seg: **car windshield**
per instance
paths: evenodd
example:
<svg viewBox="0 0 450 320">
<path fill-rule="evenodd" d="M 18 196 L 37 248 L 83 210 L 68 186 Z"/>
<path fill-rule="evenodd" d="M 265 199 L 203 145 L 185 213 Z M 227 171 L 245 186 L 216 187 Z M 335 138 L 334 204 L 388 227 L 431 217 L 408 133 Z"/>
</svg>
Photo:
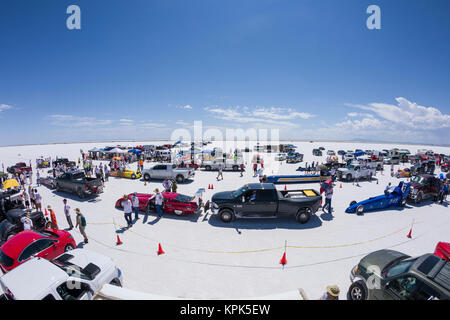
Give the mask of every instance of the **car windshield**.
<svg viewBox="0 0 450 320">
<path fill-rule="evenodd" d="M 70 276 L 79 278 L 87 280 L 92 280 L 81 270 L 83 269 L 78 266 L 67 262 L 63 262 L 58 260 L 52 260 L 54 261 L 49 261 L 64 271 Z"/>
<path fill-rule="evenodd" d="M 423 185 L 425 184 L 425 180 L 427 180 L 423 177 L 417 176 L 415 176 L 412 181 L 419 184 Z"/>
<path fill-rule="evenodd" d="M 185 195 L 179 194 L 175 197 L 175 201 L 183 203 L 187 203 L 193 201 L 194 197 L 192 197 Z"/>
<path fill-rule="evenodd" d="M 403 273 L 407 272 L 411 266 L 416 260 L 418 258 L 413 258 L 415 259 L 411 259 L 403 260 L 394 266 L 390 268 L 386 271 L 386 278 L 390 278 Z"/>
<path fill-rule="evenodd" d="M 245 187 L 242 187 L 239 189 L 233 192 L 233 197 L 235 197 L 235 198 L 240 196 L 249 189 L 247 188 L 249 187 L 243 186 Z"/>
<path fill-rule="evenodd" d="M 11 267 L 13 265 L 14 261 L 12 258 L 7 255 L 1 250 L 0 251 L 0 262 L 3 266 L 7 267 Z"/>
</svg>

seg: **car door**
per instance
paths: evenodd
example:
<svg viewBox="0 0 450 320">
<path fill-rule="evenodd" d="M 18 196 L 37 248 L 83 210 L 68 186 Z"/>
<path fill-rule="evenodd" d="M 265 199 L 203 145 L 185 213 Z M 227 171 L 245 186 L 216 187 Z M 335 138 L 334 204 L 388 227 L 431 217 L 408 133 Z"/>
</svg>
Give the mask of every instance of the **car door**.
<svg viewBox="0 0 450 320">
<path fill-rule="evenodd" d="M 151 174 L 152 177 L 157 179 L 161 179 L 165 178 L 166 171 L 167 169 L 167 165 L 158 165 L 154 167 Z"/>
<path fill-rule="evenodd" d="M 384 286 L 384 290 L 380 290 L 381 296 L 378 298 L 385 300 L 413 300 L 415 291 L 419 288 L 420 280 L 416 276 L 409 274 L 405 274 L 399 276 L 392 279 Z"/>
<path fill-rule="evenodd" d="M 63 248 L 59 248 L 56 246 L 57 242 L 57 240 L 51 239 L 40 239 L 35 242 L 38 244 L 39 256 L 48 259 L 52 259 L 63 253 Z"/>
</svg>

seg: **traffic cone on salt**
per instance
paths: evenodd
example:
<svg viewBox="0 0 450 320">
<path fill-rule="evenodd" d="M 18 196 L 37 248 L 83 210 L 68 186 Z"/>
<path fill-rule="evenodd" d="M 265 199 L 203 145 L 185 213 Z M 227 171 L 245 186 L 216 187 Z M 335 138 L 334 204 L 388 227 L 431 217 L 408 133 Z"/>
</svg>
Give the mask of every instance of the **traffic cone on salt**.
<svg viewBox="0 0 450 320">
<path fill-rule="evenodd" d="M 282 257 L 279 263 L 283 265 L 283 266 L 287 264 L 286 253 L 287 252 L 284 252 Z"/>
<path fill-rule="evenodd" d="M 144 182 L 144 186 L 148 185 L 147 184 L 145 180 Z"/>
<path fill-rule="evenodd" d="M 161 244 L 159 243 L 157 254 L 160 255 L 165 253 L 162 248 Z"/>
<path fill-rule="evenodd" d="M 211 189 L 211 185 L 209 183 L 208 188 L 209 189 Z"/>
<path fill-rule="evenodd" d="M 407 236 L 407 237 L 411 239 L 412 237 L 412 228 L 411 228 Z"/>
<path fill-rule="evenodd" d="M 287 186 L 285 184 L 284 190 L 287 190 Z"/>
<path fill-rule="evenodd" d="M 214 189 L 213 184 L 211 184 L 211 189 Z"/>
<path fill-rule="evenodd" d="M 116 245 L 119 245 L 123 244 L 121 240 L 120 239 L 119 235 L 117 235 L 117 240 Z"/>
<path fill-rule="evenodd" d="M 47 208 L 45 208 L 45 216 L 48 216 Z"/>
<path fill-rule="evenodd" d="M 342 188 L 342 182 L 340 185 L 340 188 Z"/>
</svg>

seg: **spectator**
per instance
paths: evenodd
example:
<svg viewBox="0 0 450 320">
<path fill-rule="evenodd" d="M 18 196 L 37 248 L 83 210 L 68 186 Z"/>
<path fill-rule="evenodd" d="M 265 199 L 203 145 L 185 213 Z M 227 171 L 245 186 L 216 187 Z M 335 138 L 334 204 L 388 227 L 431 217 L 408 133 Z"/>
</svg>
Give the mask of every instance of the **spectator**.
<svg viewBox="0 0 450 320">
<path fill-rule="evenodd" d="M 223 167 L 222 163 L 219 163 L 218 168 L 218 174 L 217 179 L 218 181 L 220 176 L 221 180 L 223 180 Z"/>
<path fill-rule="evenodd" d="M 33 223 L 29 213 L 28 212 L 25 216 L 20 219 L 23 225 L 23 229 L 26 230 L 31 230 L 33 226 Z"/>
<path fill-rule="evenodd" d="M 256 161 L 253 165 L 254 177 L 256 177 L 257 173 L 257 165 Z"/>
<path fill-rule="evenodd" d="M 85 234 L 86 221 L 84 215 L 82 215 L 79 208 L 76 208 L 75 211 L 77 216 L 76 217 L 76 226 L 74 227 L 79 227 L 79 230 L 82 235 L 83 235 L 84 239 L 84 243 L 88 243 L 88 239 L 86 233 Z"/>
<path fill-rule="evenodd" d="M 244 163 L 241 163 L 240 166 L 240 177 L 243 177 L 243 172 L 245 171 L 245 167 Z"/>
<path fill-rule="evenodd" d="M 325 205 L 323 209 L 324 212 L 326 208 L 328 211 L 328 213 L 332 215 L 332 209 L 331 204 L 333 193 L 333 188 L 332 184 L 330 184 L 325 191 L 325 195 L 326 201 Z"/>
<path fill-rule="evenodd" d="M 122 205 L 124 209 L 124 217 L 127 223 L 127 227 L 130 228 L 132 225 L 132 220 L 131 216 L 132 212 L 132 203 L 128 197 L 128 195 L 124 195 L 124 200 L 122 201 Z"/>
<path fill-rule="evenodd" d="M 69 230 L 72 230 L 73 228 L 73 226 L 70 214 L 70 207 L 67 203 L 67 199 L 63 199 L 64 207 L 64 213 L 66 217 L 67 221 L 69 225 Z"/>
<path fill-rule="evenodd" d="M 57 221 L 56 218 L 55 214 L 50 205 L 48 205 L 47 208 L 49 211 L 51 223 L 51 228 L 54 229 L 58 229 Z"/>
<path fill-rule="evenodd" d="M 322 300 L 339 300 L 340 289 L 339 288 L 337 285 L 333 285 L 331 286 L 327 286 L 326 289 L 326 293 L 319 299 Z"/>
<path fill-rule="evenodd" d="M 162 184 L 163 184 L 163 189 L 164 187 L 165 192 L 170 192 L 172 184 L 172 181 L 167 178 L 169 177 L 166 177 Z"/>
<path fill-rule="evenodd" d="M 176 193 L 177 191 L 177 183 L 175 178 L 174 180 L 173 178 L 172 183 L 171 189 L 173 193 Z"/>
<path fill-rule="evenodd" d="M 42 198 L 40 194 L 38 193 L 37 189 L 34 189 L 34 197 L 35 201 L 36 211 L 40 211 L 42 210 L 41 201 L 42 203 Z"/>
<path fill-rule="evenodd" d="M 133 196 L 132 197 L 132 203 L 135 215 L 135 219 L 138 220 L 139 218 L 139 198 L 137 196 L 137 192 L 134 192 Z"/>
<path fill-rule="evenodd" d="M 162 207 L 164 199 L 160 192 L 159 193 L 159 189 L 154 189 L 155 195 L 148 200 L 152 200 L 155 199 L 155 206 L 158 216 L 158 217 L 162 217 L 163 212 L 162 211 Z"/>
</svg>

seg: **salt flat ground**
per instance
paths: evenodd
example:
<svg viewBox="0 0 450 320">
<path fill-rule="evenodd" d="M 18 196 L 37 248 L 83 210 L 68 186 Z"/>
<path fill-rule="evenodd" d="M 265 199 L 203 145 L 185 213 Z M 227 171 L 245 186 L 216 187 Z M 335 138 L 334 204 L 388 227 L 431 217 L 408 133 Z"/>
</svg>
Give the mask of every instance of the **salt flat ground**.
<svg viewBox="0 0 450 320">
<path fill-rule="evenodd" d="M 420 205 L 408 205 L 402 210 L 392 209 L 368 213 L 361 216 L 344 213 L 351 200 L 359 201 L 381 194 L 389 181 L 396 186 L 400 180 L 389 176 L 390 167 L 385 165 L 384 176 L 378 172 L 373 182 L 362 181 L 359 187 L 351 183 L 336 183 L 333 201 L 334 212 L 333 217 L 320 211 L 305 225 L 299 224 L 293 219 L 237 220 L 227 225 L 211 213 L 180 217 L 165 214 L 161 220 L 151 214 L 146 222 L 143 213 L 130 230 L 122 232 L 120 228 L 125 222 L 122 211 L 115 209 L 115 201 L 121 196 L 135 191 L 151 193 L 157 187 L 161 188 L 161 181 L 152 181 L 145 186 L 143 180 L 133 180 L 111 177 L 106 184 L 105 192 L 96 198 L 79 200 L 75 196 L 50 190 L 44 186 L 38 187 L 46 205 L 54 207 L 60 228 L 68 228 L 63 212 L 62 198 L 66 197 L 72 209 L 79 207 L 87 219 L 87 232 L 90 242 L 83 247 L 112 257 L 124 273 L 124 287 L 144 292 L 166 296 L 196 299 L 230 299 L 249 298 L 276 294 L 303 288 L 312 300 L 322 295 L 327 285 L 336 284 L 341 288 L 340 298 L 344 300 L 350 283 L 349 276 L 351 268 L 365 255 L 373 251 L 387 248 L 400 251 L 413 256 L 433 251 L 438 241 L 450 242 L 450 211 L 446 205 L 435 204 L 430 201 Z M 79 157 L 81 148 L 85 151 L 91 148 L 117 144 L 128 145 L 147 144 L 143 142 L 123 143 L 95 143 L 38 145 L 0 148 L 1 161 L 6 167 L 19 161 L 32 162 L 34 167 L 36 157 L 63 156 L 75 161 Z M 312 156 L 312 149 L 320 146 L 334 150 L 407 148 L 413 153 L 427 146 L 398 145 L 365 143 L 317 142 L 313 143 L 292 141 L 305 156 L 302 164 L 271 164 L 267 154 L 262 154 L 265 159 L 265 174 L 294 174 L 299 165 L 326 160 L 326 151 L 323 157 Z M 249 158 L 252 154 L 246 154 L 247 170 L 241 179 L 239 172 L 224 172 L 224 180 L 216 181 L 217 173 L 197 170 L 193 181 L 178 185 L 178 192 L 191 196 L 200 188 L 206 188 L 205 202 L 216 192 L 236 189 L 249 182 L 258 182 L 253 174 Z M 288 185 L 288 189 L 309 188 L 319 189 L 319 183 Z M 283 267 L 279 263 L 287 242 L 287 265 Z M 436 152 L 449 154 L 450 148 L 445 147 L 428 147 Z M 76 241 L 82 246 L 82 238 L 78 231 L 72 231 Z M 158 243 L 162 244 L 165 254 L 158 257 L 157 252 Z M 412 239 L 406 238 L 414 220 Z M 124 243 L 116 247 L 117 233 Z M 208 184 L 213 184 L 215 190 L 208 190 Z M 284 189 L 284 185 L 278 185 L 278 189 Z M 403 166 L 395 166 L 395 171 Z M 129 167 L 135 169 L 135 164 Z"/>
</svg>

